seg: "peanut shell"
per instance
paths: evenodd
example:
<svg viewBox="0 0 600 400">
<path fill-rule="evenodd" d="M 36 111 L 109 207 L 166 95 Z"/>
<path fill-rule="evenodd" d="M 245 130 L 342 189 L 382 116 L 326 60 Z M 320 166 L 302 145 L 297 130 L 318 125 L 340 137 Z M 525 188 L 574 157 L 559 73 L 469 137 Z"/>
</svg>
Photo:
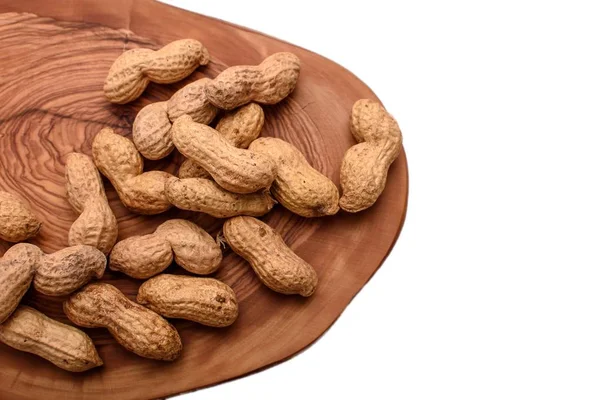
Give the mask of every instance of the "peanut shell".
<svg viewBox="0 0 600 400">
<path fill-rule="evenodd" d="M 72 372 L 82 372 L 103 365 L 103 361 L 99 356 L 95 347 L 89 336 L 82 331 L 78 329 L 51 319 L 38 311 L 26 306 L 19 306 L 9 319 L 0 325 L 0 340 L 7 345 L 21 351 L 31 353 L 44 358 L 60 368 Z"/>
<path fill-rule="evenodd" d="M 92 278 L 99 279 L 103 276 L 106 265 L 106 257 L 101 251 L 91 246 L 83 245 L 68 247 L 51 254 L 45 255 L 40 259 L 35 276 L 33 281 L 34 287 L 38 292 L 51 296 L 61 296 L 70 294 L 89 282 Z"/>
<path fill-rule="evenodd" d="M 317 275 L 313 267 L 298 256 L 286 245 L 281 237 L 269 226 L 256 218 L 244 216 L 228 219 L 223 226 L 223 233 L 226 241 L 233 251 L 249 262 L 259 278 L 266 286 L 275 291 L 284 294 L 299 294 L 305 297 L 312 295 L 316 289 L 318 280 Z"/>
<path fill-rule="evenodd" d="M 264 137 L 256 140 L 250 145 L 249 150 L 271 155 L 277 161 L 277 176 L 271 188 L 271 192 L 277 201 L 292 212 L 305 217 L 318 217 L 336 214 L 339 209 L 339 193 L 337 188 L 331 180 L 311 166 L 301 152 L 295 147 L 289 143 L 280 139 L 271 137 Z"/>
<path fill-rule="evenodd" d="M 214 79 L 206 84 L 205 91 L 208 100 L 217 107 L 226 110 L 230 110 L 248 103 L 252 101 L 263 104 L 274 104 L 279 102 L 289 95 L 295 88 L 300 70 L 300 62 L 297 56 L 288 52 L 280 52 L 269 56 L 256 66 L 232 66 L 223 71 Z"/>
<path fill-rule="evenodd" d="M 109 331 L 122 346 L 140 356 L 156 360 L 172 361 L 178 358 L 182 351 L 182 342 L 177 330 L 161 316 L 150 310 L 130 300 L 114 286 L 104 283 L 94 283 L 88 285 L 71 296 L 63 305 L 64 312 L 71 321 L 77 325 L 89 328 L 107 328 Z"/>
<path fill-rule="evenodd" d="M 276 203 L 271 197 L 267 191 L 245 194 L 232 193 L 222 188 L 212 180 L 199 178 L 194 178 L 180 179 L 173 177 L 166 182 L 165 191 L 168 199 L 174 206 L 181 209 L 206 213 L 216 218 L 227 218 L 239 215 L 261 216 L 269 212 Z"/>
<path fill-rule="evenodd" d="M 231 325 L 236 319 L 238 315 L 238 308 L 237 301 L 234 291 L 227 285 L 215 279 L 163 274 L 146 281 L 140 286 L 137 297 L 137 302 L 165 317 L 187 319 L 205 325 L 216 327 L 225 327 Z"/>
<path fill-rule="evenodd" d="M 235 148 L 215 130 L 211 127 L 193 122 L 190 116 L 184 115 L 175 121 L 171 131 L 174 144 L 182 154 L 191 159 L 208 171 L 216 182 L 225 189 L 236 193 L 252 193 L 270 186 L 276 175 L 276 164 L 270 156 L 253 152 L 248 150 Z"/>
</svg>

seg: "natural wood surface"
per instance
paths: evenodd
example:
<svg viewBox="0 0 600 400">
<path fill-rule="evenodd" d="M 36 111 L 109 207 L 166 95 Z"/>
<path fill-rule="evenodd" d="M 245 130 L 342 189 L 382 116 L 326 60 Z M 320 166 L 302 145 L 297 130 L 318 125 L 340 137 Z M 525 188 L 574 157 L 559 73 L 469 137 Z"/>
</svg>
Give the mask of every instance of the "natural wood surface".
<svg viewBox="0 0 600 400">
<path fill-rule="evenodd" d="M 344 151 L 354 143 L 347 123 L 352 105 L 358 98 L 376 98 L 369 88 L 344 68 L 318 55 L 248 29 L 147 0 L 63 1 L 0 1 L 0 118 L 0 189 L 18 193 L 28 199 L 44 223 L 40 235 L 31 241 L 49 253 L 67 246 L 67 232 L 76 216 L 65 199 L 64 164 L 66 154 L 74 150 L 90 154 L 92 137 L 106 125 L 129 137 L 135 114 L 147 103 L 168 99 L 176 89 L 203 76 L 213 77 L 229 65 L 255 64 L 276 51 L 293 51 L 303 62 L 299 82 L 291 97 L 278 105 L 265 108 L 266 122 L 262 135 L 281 137 L 293 143 L 305 154 L 312 165 L 339 184 L 339 168 Z M 162 397 L 222 382 L 282 361 L 305 348 L 323 334 L 382 263 L 399 234 L 406 211 L 408 184 L 405 152 L 391 167 L 386 189 L 373 208 L 355 215 L 343 213 L 328 218 L 306 219 L 291 214 L 279 206 L 264 218 L 300 256 L 314 266 L 320 278 L 316 293 L 308 299 L 277 294 L 262 285 L 247 264 L 228 249 L 216 277 L 231 285 L 239 298 L 240 316 L 232 327 L 216 330 L 185 321 L 173 321 L 185 343 L 182 358 L 172 363 L 146 360 L 124 350 L 104 329 L 87 329 L 106 365 L 82 374 L 68 373 L 35 356 L 0 345 L 0 398 L 75 399 L 133 399 Z M 174 39 L 194 37 L 208 46 L 212 62 L 175 86 L 151 84 L 139 100 L 124 106 L 108 104 L 102 93 L 103 81 L 112 62 L 122 51 L 136 47 L 158 48 Z M 171 217 L 189 217 L 215 235 L 223 222 L 205 215 L 174 210 L 151 218 L 130 214 L 120 203 L 113 188 L 107 182 L 107 195 L 119 221 L 119 239 L 153 231 L 158 224 Z M 30 290 L 23 301 L 53 318 L 66 323 L 60 299 L 49 298 Z M 141 282 L 108 271 L 103 280 L 116 285 L 133 299 Z M 163 169 L 175 173 L 182 156 L 175 154 L 166 159 L 146 164 L 146 169 Z M 173 265 L 167 272 L 184 273 Z M 3 252 L 10 244 L 1 243 Z"/>
</svg>

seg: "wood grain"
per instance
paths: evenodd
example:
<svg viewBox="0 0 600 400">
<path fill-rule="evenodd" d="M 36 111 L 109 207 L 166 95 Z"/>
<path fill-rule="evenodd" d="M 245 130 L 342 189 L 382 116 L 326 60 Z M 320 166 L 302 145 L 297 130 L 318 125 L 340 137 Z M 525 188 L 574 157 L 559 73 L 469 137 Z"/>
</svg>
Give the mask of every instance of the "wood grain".
<svg viewBox="0 0 600 400">
<path fill-rule="evenodd" d="M 147 0 L 73 1 L 0 1 L 0 147 L 0 189 L 17 193 L 28 199 L 44 223 L 40 235 L 31 241 L 48 253 L 67 246 L 68 229 L 77 216 L 65 199 L 64 158 L 71 150 L 90 154 L 92 137 L 104 126 L 130 137 L 134 116 L 144 105 L 169 98 L 180 87 L 203 76 L 213 77 L 230 65 L 257 63 L 276 51 L 292 51 L 300 57 L 303 66 L 297 88 L 287 100 L 275 106 L 265 107 L 266 120 L 262 135 L 280 137 L 298 146 L 312 165 L 339 184 L 339 166 L 345 150 L 354 144 L 348 122 L 352 105 L 358 98 L 376 98 L 369 88 L 348 71 L 321 56 L 248 29 Z M 313 297 L 282 296 L 262 286 L 247 263 L 227 250 L 221 268 L 214 276 L 230 285 L 239 297 L 240 317 L 230 328 L 216 329 L 182 321 L 173 321 L 184 341 L 184 355 L 173 364 L 143 359 L 121 348 L 104 329 L 88 329 L 106 366 L 81 374 L 67 373 L 36 357 L 0 345 L 0 398 L 87 399 L 113 398 L 130 399 L 162 397 L 222 382 L 285 360 L 305 348 L 323 334 L 382 263 L 398 236 L 406 213 L 408 181 L 404 151 L 390 169 L 387 187 L 373 208 L 355 215 L 341 213 L 332 217 L 306 220 L 278 207 L 263 219 L 283 236 L 292 249 L 316 268 L 320 283 Z M 137 47 L 159 48 L 174 39 L 194 37 L 209 47 L 212 63 L 176 85 L 151 85 L 138 101 L 122 106 L 109 104 L 102 94 L 102 84 L 112 61 L 125 50 Z M 152 232 L 161 222 L 172 217 L 191 218 L 214 235 L 219 231 L 223 221 L 204 215 L 174 210 L 149 218 L 129 213 L 119 201 L 114 189 L 106 182 L 108 199 L 119 221 L 119 239 Z M 61 299 L 49 298 L 29 290 L 25 303 L 64 323 Z M 110 271 L 104 277 L 134 299 L 141 282 Z M 146 169 L 160 169 L 175 172 L 182 156 L 174 154 L 164 160 L 146 163 Z M 172 265 L 167 272 L 184 273 L 182 269 Z M 1 243 L 3 251 L 9 247 L 9 243 Z"/>
</svg>

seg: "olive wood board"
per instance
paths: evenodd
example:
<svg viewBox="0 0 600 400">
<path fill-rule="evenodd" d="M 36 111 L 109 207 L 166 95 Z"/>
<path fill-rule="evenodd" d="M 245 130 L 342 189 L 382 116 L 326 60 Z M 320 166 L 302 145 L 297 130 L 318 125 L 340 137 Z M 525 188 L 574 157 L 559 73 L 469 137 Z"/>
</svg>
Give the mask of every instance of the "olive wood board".
<svg viewBox="0 0 600 400">
<path fill-rule="evenodd" d="M 339 186 L 339 169 L 344 152 L 355 143 L 348 126 L 352 103 L 361 98 L 378 99 L 373 92 L 352 73 L 324 57 L 266 35 L 242 27 L 149 0 L 118 0 L 0 1 L 0 189 L 16 193 L 28 200 L 44 224 L 39 235 L 30 241 L 50 253 L 67 246 L 68 230 L 77 216 L 67 201 L 64 176 L 66 154 L 75 151 L 90 154 L 93 136 L 103 127 L 112 127 L 117 133 L 130 137 L 133 120 L 140 109 L 147 104 L 168 99 L 179 88 L 201 77 L 214 77 L 230 65 L 258 64 L 267 56 L 278 51 L 292 51 L 301 59 L 300 79 L 293 94 L 277 105 L 265 107 L 265 125 L 261 136 L 281 137 L 298 147 L 313 166 L 332 179 Z M 231 286 L 239 299 L 239 318 L 230 328 L 211 328 L 180 320 L 171 320 L 180 333 L 185 348 L 181 357 L 172 363 L 143 359 L 119 346 L 106 329 L 84 329 L 92 338 L 105 365 L 81 374 L 69 373 L 36 356 L 0 344 L 0 399 L 136 399 L 159 398 L 212 385 L 251 373 L 290 358 L 318 339 L 330 327 L 383 262 L 399 235 L 406 214 L 408 190 L 407 164 L 404 150 L 390 168 L 386 189 L 373 208 L 353 215 L 342 211 L 332 217 L 309 219 L 299 217 L 279 206 L 262 219 L 282 235 L 287 244 L 318 271 L 319 286 L 310 298 L 277 294 L 261 284 L 248 264 L 227 248 L 221 268 L 213 275 Z M 138 47 L 159 48 L 175 39 L 197 38 L 210 50 L 211 62 L 175 85 L 151 85 L 137 101 L 124 105 L 113 105 L 104 98 L 102 87 L 110 65 L 123 51 Z M 171 218 L 189 218 L 216 236 L 224 221 L 203 214 L 174 210 L 150 217 L 131 214 L 120 202 L 113 187 L 105 179 L 107 195 L 119 222 L 119 239 L 152 232 L 160 223 Z M 30 289 L 23 302 L 62 322 L 69 323 L 62 310 L 62 298 L 49 298 Z M 142 282 L 108 270 L 102 280 L 115 285 L 133 300 Z M 175 173 L 183 157 L 176 152 L 163 160 L 145 163 L 145 170 L 160 169 Z M 174 264 L 166 272 L 185 273 Z M 2 254 L 11 244 L 1 242 Z"/>
</svg>

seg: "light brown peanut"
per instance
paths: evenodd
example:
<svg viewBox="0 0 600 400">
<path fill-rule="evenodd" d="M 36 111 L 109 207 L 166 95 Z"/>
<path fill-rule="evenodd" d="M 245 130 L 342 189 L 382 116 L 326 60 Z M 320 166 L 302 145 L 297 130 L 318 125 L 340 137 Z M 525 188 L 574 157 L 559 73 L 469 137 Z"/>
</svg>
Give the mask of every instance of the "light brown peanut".
<svg viewBox="0 0 600 400">
<path fill-rule="evenodd" d="M 192 222 L 180 219 L 173 219 L 165 222 L 159 226 L 153 234 L 141 236 L 134 236 L 118 242 L 114 247 L 110 256 L 109 269 L 122 272 L 136 279 L 146 279 L 163 271 L 172 263 L 174 254 L 175 262 L 188 271 L 197 274 L 210 274 L 218 268 L 222 258 L 222 254 L 218 244 L 207 232 Z"/>
<path fill-rule="evenodd" d="M 8 320 L 0 325 L 0 341 L 11 347 L 24 352 L 32 353 L 49 361 L 60 368 L 72 372 L 82 372 L 103 365 L 102 361 L 90 337 L 82 331 L 78 329 L 51 319 L 33 308 L 22 305 L 18 307 Z"/>
<path fill-rule="evenodd" d="M 104 128 L 93 139 L 92 150 L 94 161 L 101 173 L 109 179 L 117 191 L 119 197 L 125 206 L 132 211 L 142 214 L 157 214 L 168 210 L 171 206 L 164 193 L 164 185 L 168 177 L 173 176 L 166 172 L 160 171 L 151 171 L 143 173 L 143 160 L 132 142 L 128 139 L 115 133 L 109 128 Z"/>
<path fill-rule="evenodd" d="M 343 159 L 340 172 L 340 180 L 342 195 L 339 203 L 341 208 L 349 212 L 358 212 L 372 206 L 384 190 L 389 167 L 400 154 L 402 147 L 402 135 L 397 122 L 379 103 L 366 99 L 361 99 L 354 104 L 351 117 L 351 132 L 358 143 L 347 150 Z"/>
<path fill-rule="evenodd" d="M 138 98 L 146 88 L 150 81 L 162 84 L 174 83 L 185 78 L 201 65 L 206 65 L 209 61 L 209 55 L 207 50 L 199 41 L 192 39 L 182 39 L 170 43 L 156 51 L 140 48 L 128 50 L 119 56 L 112 65 L 104 84 L 104 94 L 111 103 L 124 104 L 130 102 Z"/>
<path fill-rule="evenodd" d="M 277 175 L 271 187 L 271 192 L 277 201 L 292 212 L 305 217 L 317 217 L 336 214 L 338 210 L 339 193 L 336 186 L 331 180 L 311 166 L 301 152 L 291 144 L 278 138 L 264 137 L 256 140 L 250 145 L 249 150 L 271 155 L 277 162 Z"/>
<path fill-rule="evenodd" d="M 167 101 L 152 103 L 142 108 L 138 113 L 133 123 L 132 132 L 132 140 L 135 146 L 142 156 L 151 160 L 157 160 L 165 157 L 171 153 L 174 148 L 170 135 L 171 123 L 168 117 L 167 110 Z"/>
<path fill-rule="evenodd" d="M 223 227 L 223 233 L 226 241 L 233 251 L 248 261 L 261 281 L 268 287 L 277 292 L 285 294 L 298 294 L 307 297 L 313 294 L 316 289 L 318 280 L 317 275 L 313 267 L 298 256 L 287 246 L 279 234 L 266 224 L 256 218 L 244 216 L 232 218 L 226 221 Z"/>
<path fill-rule="evenodd" d="M 40 259 L 44 253 L 36 246 L 25 243 L 21 243 L 13 246 L 5 252 L 4 256 L 0 260 L 0 323 L 4 322 L 18 306 L 23 296 L 27 291 L 32 281 Z"/>
<path fill-rule="evenodd" d="M 204 87 L 211 80 L 207 78 L 202 78 L 191 83 L 185 86 L 173 94 L 167 103 L 167 108 L 168 118 L 172 121 L 183 115 L 190 115 L 195 122 L 209 124 L 216 116 L 218 109 L 208 101 L 204 92 Z"/>
<path fill-rule="evenodd" d="M 176 207 L 181 209 L 205 213 L 217 218 L 227 218 L 239 215 L 261 216 L 269 212 L 276 203 L 272 198 L 267 191 L 244 194 L 232 193 L 222 188 L 212 180 L 199 178 L 194 178 L 180 179 L 173 177 L 166 182 L 165 191 L 170 202 Z"/>
<path fill-rule="evenodd" d="M 28 204 L 16 196 L 10 193 L 4 191 L 0 191 L 0 239 L 15 243 L 26 240 L 36 235 L 41 228 L 42 224 L 33 212 Z"/>
<path fill-rule="evenodd" d="M 109 253 L 116 241 L 118 232 L 117 220 L 108 203 L 100 175 L 91 157 L 80 153 L 71 153 L 67 155 L 65 172 L 67 199 L 79 216 L 72 225 L 69 231 L 68 242 L 70 246 L 81 245 L 89 245 L 97 248 L 105 254 Z"/>
<path fill-rule="evenodd" d="M 258 66 L 232 66 L 223 71 L 214 79 L 206 84 L 205 89 L 206 96 L 211 103 L 221 109 L 230 110 L 253 101 L 262 104 L 274 104 L 279 102 L 289 95 L 295 88 L 300 70 L 300 61 L 295 54 L 287 52 L 274 53 L 265 59 Z"/>
<path fill-rule="evenodd" d="M 204 86 L 209 79 L 203 78 L 188 85 L 176 92 L 169 101 L 158 102 L 150 104 L 141 109 L 134 120 L 132 138 L 133 142 L 140 153 L 147 159 L 156 160 L 166 157 L 174 148 L 171 136 L 171 122 L 180 116 L 185 114 L 190 115 L 195 122 L 209 124 L 217 114 L 217 108 L 208 101 L 204 94 Z"/>
<path fill-rule="evenodd" d="M 85 245 L 79 245 L 68 247 L 51 254 L 44 255 L 39 259 L 37 269 L 33 280 L 34 288 L 41 293 L 51 296 L 62 296 L 70 294 L 81 287 L 86 284 L 94 278 L 99 279 L 103 276 L 106 265 L 106 257 L 102 252 L 94 247 Z"/>
<path fill-rule="evenodd" d="M 225 327 L 231 325 L 236 319 L 238 315 L 238 309 L 237 300 L 234 292 L 228 285 L 215 279 L 194 277 L 178 275 L 161 274 L 145 282 L 140 286 L 137 297 L 137 302 L 165 317 L 190 320 L 205 325 L 215 327 Z"/>
<path fill-rule="evenodd" d="M 215 129 L 235 147 L 244 149 L 248 147 L 252 141 L 256 139 L 260 134 L 264 123 L 264 113 L 262 107 L 255 103 L 250 103 L 233 111 L 227 112 L 219 121 Z M 190 178 L 194 177 L 201 178 L 210 178 L 210 174 L 199 165 L 192 160 L 186 159 L 182 164 L 177 175 L 181 178 Z"/>
<path fill-rule="evenodd" d="M 182 349 L 181 339 L 176 329 L 162 317 L 154 312 L 130 300 L 114 286 L 104 283 L 94 283 L 88 285 L 72 295 L 63 304 L 63 309 L 68 318 L 76 325 L 89 328 L 107 328 L 109 331 L 122 346 L 140 356 L 157 360 L 172 361 L 180 356 Z"/>
<path fill-rule="evenodd" d="M 214 180 L 226 190 L 237 193 L 252 193 L 270 186 L 276 175 L 276 164 L 270 156 L 235 147 L 215 130 L 209 126 L 193 122 L 190 116 L 185 115 L 174 121 L 172 129 L 172 136 L 174 144 L 182 154 L 191 159 L 208 171 Z"/>
</svg>

